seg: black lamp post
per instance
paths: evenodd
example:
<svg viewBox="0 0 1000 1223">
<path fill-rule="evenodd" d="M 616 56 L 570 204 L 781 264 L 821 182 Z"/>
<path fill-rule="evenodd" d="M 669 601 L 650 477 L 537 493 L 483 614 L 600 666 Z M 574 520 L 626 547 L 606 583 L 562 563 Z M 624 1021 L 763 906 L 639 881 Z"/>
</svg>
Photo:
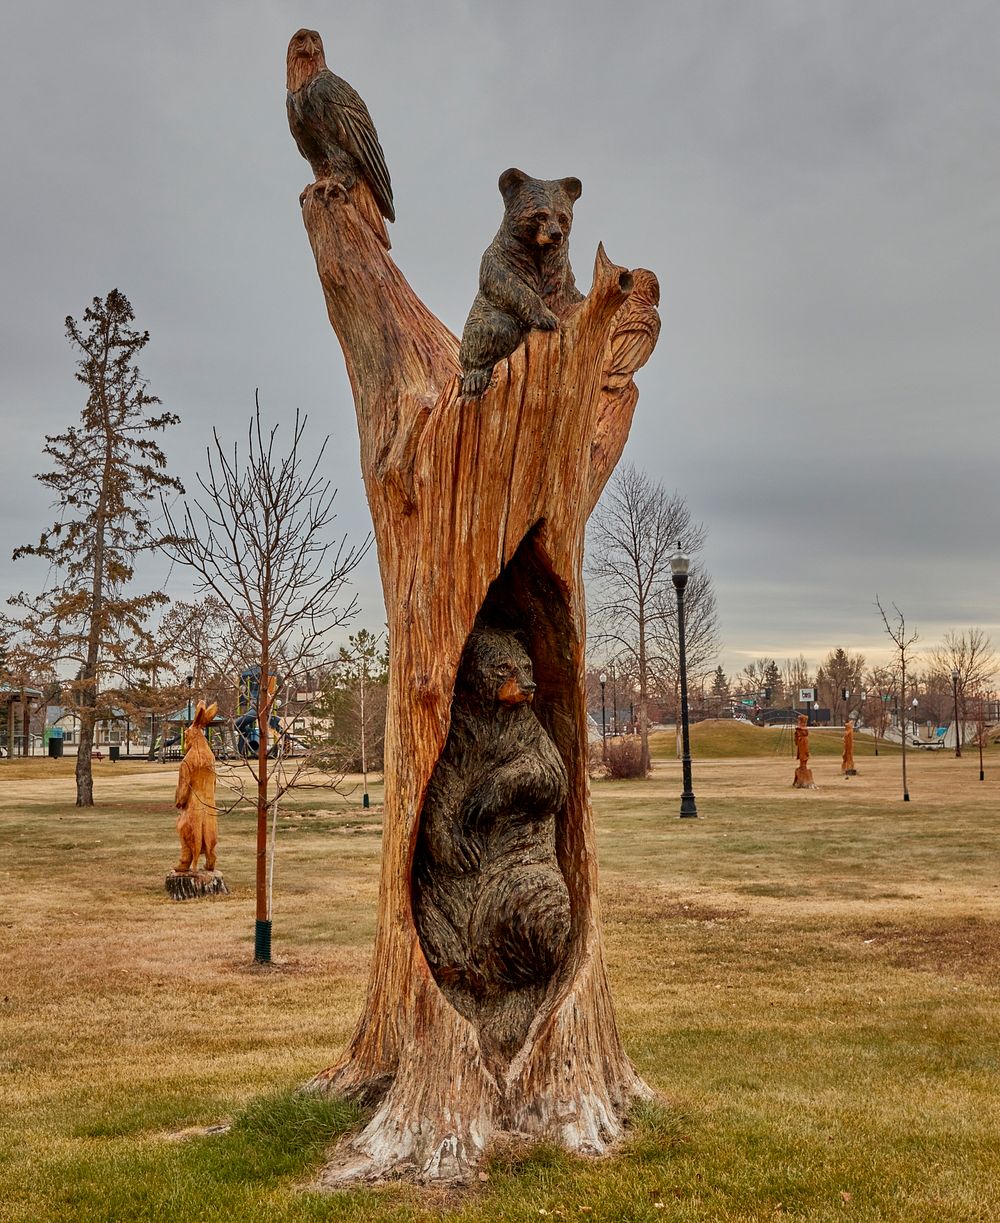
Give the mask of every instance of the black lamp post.
<svg viewBox="0 0 1000 1223">
<path fill-rule="evenodd" d="M 962 754 L 961 747 L 961 740 L 959 718 L 958 693 L 958 682 L 960 675 L 958 668 L 953 668 L 951 674 L 953 685 L 955 728 L 956 741 L 955 744 L 955 757 L 960 759 Z"/>
<path fill-rule="evenodd" d="M 911 702 L 912 714 L 912 719 L 914 730 L 914 737 L 919 740 L 919 736 L 917 718 L 918 697 L 914 697 Z"/>
<path fill-rule="evenodd" d="M 985 734 L 985 717 L 984 702 L 981 690 L 979 694 L 977 737 L 979 753 L 979 779 L 982 783 L 985 778 L 984 772 L 983 755 L 983 750 Z"/>
<path fill-rule="evenodd" d="M 607 733 L 606 728 L 605 686 L 607 681 L 607 677 L 606 673 L 602 672 L 599 677 L 599 681 L 601 689 L 602 727 L 602 759 L 606 760 L 607 751 L 606 744 Z"/>
<path fill-rule="evenodd" d="M 186 680 L 188 689 L 187 718 L 189 726 L 193 718 L 192 705 L 192 691 L 194 680 L 194 674 L 188 674 Z"/>
<path fill-rule="evenodd" d="M 672 580 L 677 593 L 678 617 L 679 673 L 680 680 L 682 731 L 682 757 L 683 787 L 680 809 L 680 818 L 698 817 L 692 786 L 689 735 L 687 684 L 686 667 L 684 612 L 684 589 L 688 580 L 689 560 L 678 542 L 677 550 L 670 558 Z"/>
</svg>

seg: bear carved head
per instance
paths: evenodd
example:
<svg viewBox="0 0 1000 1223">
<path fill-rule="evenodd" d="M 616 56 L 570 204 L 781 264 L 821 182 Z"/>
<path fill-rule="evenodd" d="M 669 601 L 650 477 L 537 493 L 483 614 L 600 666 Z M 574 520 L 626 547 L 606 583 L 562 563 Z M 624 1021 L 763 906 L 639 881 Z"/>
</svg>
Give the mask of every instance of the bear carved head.
<svg viewBox="0 0 1000 1223">
<path fill-rule="evenodd" d="M 504 226 L 523 244 L 544 247 L 557 247 L 563 245 L 569 237 L 573 218 L 573 205 L 583 192 L 579 178 L 571 177 L 555 180 L 537 180 L 514 167 L 501 174 L 498 185 L 505 204 Z"/>
<path fill-rule="evenodd" d="M 456 698 L 468 712 L 482 716 L 495 715 L 500 707 L 511 708 L 532 702 L 535 690 L 531 659 L 523 643 L 514 631 L 476 626 L 469 637 L 460 662 L 456 685 Z"/>
</svg>

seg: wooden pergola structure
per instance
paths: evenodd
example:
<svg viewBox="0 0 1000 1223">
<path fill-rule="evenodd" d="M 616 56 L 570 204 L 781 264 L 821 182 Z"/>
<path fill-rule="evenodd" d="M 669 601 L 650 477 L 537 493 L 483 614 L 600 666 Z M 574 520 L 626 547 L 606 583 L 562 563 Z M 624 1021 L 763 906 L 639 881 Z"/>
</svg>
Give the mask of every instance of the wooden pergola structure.
<svg viewBox="0 0 1000 1223">
<path fill-rule="evenodd" d="M 16 686 L 4 683 L 0 687 L 0 707 L 5 707 L 6 715 L 6 754 L 9 759 L 15 755 L 15 745 L 20 742 L 21 749 L 19 755 L 29 755 L 30 739 L 31 702 L 42 699 L 43 695 L 41 690 L 24 685 Z M 14 709 L 14 705 L 20 705 L 22 731 L 19 736 L 15 732 L 17 723 Z"/>
</svg>

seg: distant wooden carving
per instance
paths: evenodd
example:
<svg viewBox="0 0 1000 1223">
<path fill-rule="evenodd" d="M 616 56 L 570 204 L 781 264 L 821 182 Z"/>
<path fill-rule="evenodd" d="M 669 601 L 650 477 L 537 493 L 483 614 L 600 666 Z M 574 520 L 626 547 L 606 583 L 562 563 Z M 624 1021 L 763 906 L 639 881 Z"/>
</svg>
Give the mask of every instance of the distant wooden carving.
<svg viewBox="0 0 1000 1223">
<path fill-rule="evenodd" d="M 321 37 L 315 30 L 299 29 L 289 42 L 286 60 L 287 111 L 290 129 L 302 156 L 309 161 L 320 189 L 350 196 L 387 249 L 391 246 L 383 218 L 395 221 L 391 183 L 376 129 L 364 101 L 347 82 L 328 69 Z"/>
<path fill-rule="evenodd" d="M 848 718 L 845 723 L 844 734 L 844 747 L 842 761 L 842 771 L 845 776 L 855 776 L 857 772 L 855 765 L 853 750 L 854 738 L 854 724 L 852 719 Z"/>
<path fill-rule="evenodd" d="M 175 872 L 197 871 L 200 858 L 203 852 L 205 872 L 214 872 L 216 864 L 217 828 L 217 807 L 215 801 L 216 778 L 215 757 L 205 735 L 205 729 L 215 718 L 217 711 L 216 703 L 207 706 L 199 700 L 192 723 L 186 733 L 185 755 L 181 763 L 175 797 L 175 805 L 179 811 L 177 829 L 181 845 L 181 854 Z"/>
<path fill-rule="evenodd" d="M 490 384 L 495 364 L 515 352 L 528 329 L 555 330 L 570 307 L 582 300 L 570 266 L 568 244 L 575 202 L 582 192 L 580 179 L 538 180 L 513 167 L 501 174 L 498 185 L 505 204 L 504 221 L 481 260 L 479 288 L 465 325 L 459 355 L 463 373 L 460 393 L 467 398 L 481 398 Z"/>
<path fill-rule="evenodd" d="M 809 745 L 808 716 L 800 713 L 794 735 L 797 763 L 793 784 L 794 788 L 815 788 L 812 771 L 808 768 L 809 752 Z"/>
<path fill-rule="evenodd" d="M 416 922 L 424 952 L 442 990 L 456 1008 L 478 1024 L 484 1045 L 509 1056 L 520 1046 L 545 991 L 564 958 L 570 931 L 570 898 L 556 855 L 556 818 L 562 818 L 567 796 L 567 773 L 559 753 L 532 708 L 535 688 L 528 651 L 514 632 L 477 625 L 469 637 L 459 668 L 448 739 L 430 780 L 423 808 L 414 865 Z"/>
<path fill-rule="evenodd" d="M 504 226 L 485 265 L 487 290 L 471 315 L 463 362 L 458 341 L 413 292 L 371 227 L 358 188 L 331 192 L 318 183 L 302 193 L 303 216 L 332 323 L 341 342 L 355 400 L 364 478 L 378 546 L 390 650 L 382 862 L 377 929 L 366 1004 L 346 1052 L 312 1081 L 313 1089 L 364 1099 L 374 1110 L 363 1130 L 345 1141 L 325 1174 L 327 1181 L 402 1175 L 435 1182 L 464 1178 L 498 1133 L 530 1134 L 582 1153 L 601 1153 L 621 1134 L 631 1101 L 649 1094 L 623 1050 L 614 1016 L 597 908 L 596 838 L 589 796 L 582 558 L 586 522 L 625 445 L 638 393 L 631 376 L 650 353 L 658 330 L 655 276 L 637 271 L 645 295 L 632 306 L 633 275 L 597 251 L 592 288 L 582 301 L 573 282 L 565 241 L 579 184 L 565 179 L 542 183 L 518 172 L 508 180 L 509 214 L 521 216 L 520 199 L 544 188 L 561 241 L 538 242 L 542 208 L 523 209 L 534 239 L 519 239 Z M 499 303 L 486 296 L 506 276 Z M 542 253 L 524 258 L 524 240 Z"/>
</svg>

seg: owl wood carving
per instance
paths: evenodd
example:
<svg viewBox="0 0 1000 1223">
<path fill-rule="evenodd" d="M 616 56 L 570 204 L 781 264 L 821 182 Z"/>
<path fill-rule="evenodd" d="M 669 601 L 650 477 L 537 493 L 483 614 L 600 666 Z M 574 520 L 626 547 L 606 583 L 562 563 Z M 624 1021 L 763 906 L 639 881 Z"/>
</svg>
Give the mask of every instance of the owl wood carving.
<svg viewBox="0 0 1000 1223">
<path fill-rule="evenodd" d="M 179 872 L 197 871 L 200 856 L 204 852 L 206 872 L 215 870 L 217 837 L 217 809 L 215 801 L 216 777 L 214 755 L 205 735 L 205 727 L 211 724 L 217 713 L 216 702 L 208 706 L 199 701 L 191 727 L 186 732 L 186 751 L 180 767 L 174 805 L 178 808 L 177 829 L 181 844 L 181 856 L 175 870 Z"/>
<path fill-rule="evenodd" d="M 660 289 L 656 275 L 645 269 L 636 269 L 633 273 L 633 291 L 616 318 L 605 355 L 603 390 L 616 393 L 629 385 L 635 372 L 647 362 L 656 344 L 661 323 L 657 308 L 660 298 Z"/>
<path fill-rule="evenodd" d="M 287 53 L 287 108 L 290 130 L 303 157 L 310 163 L 318 185 L 326 192 L 349 195 L 388 250 L 390 244 L 384 220 L 395 221 L 391 183 L 377 133 L 367 107 L 357 92 L 345 81 L 327 68 L 321 36 L 314 30 L 301 29 L 291 38 Z"/>
</svg>

